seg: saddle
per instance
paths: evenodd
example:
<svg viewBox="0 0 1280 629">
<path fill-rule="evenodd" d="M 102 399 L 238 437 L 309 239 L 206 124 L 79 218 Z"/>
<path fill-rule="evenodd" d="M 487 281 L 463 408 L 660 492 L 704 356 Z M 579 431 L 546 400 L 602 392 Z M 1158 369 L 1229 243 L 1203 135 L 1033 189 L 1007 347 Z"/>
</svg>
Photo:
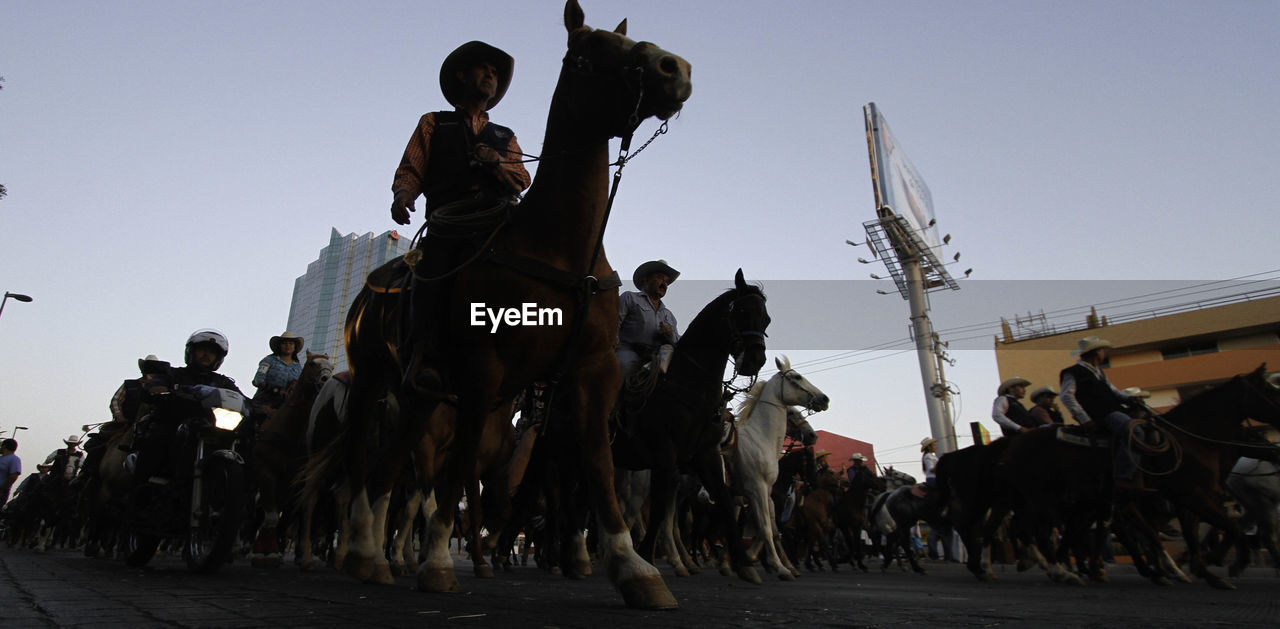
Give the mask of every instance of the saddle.
<svg viewBox="0 0 1280 629">
<path fill-rule="evenodd" d="M 1109 448 L 1111 444 L 1110 438 L 1094 434 L 1089 433 L 1077 426 L 1064 426 L 1055 427 L 1056 439 L 1061 442 L 1071 445 L 1081 447 Z"/>
<path fill-rule="evenodd" d="M 370 290 L 376 293 L 393 294 L 411 290 L 411 269 L 403 257 L 398 257 L 370 271 L 366 279 L 366 284 Z"/>
</svg>

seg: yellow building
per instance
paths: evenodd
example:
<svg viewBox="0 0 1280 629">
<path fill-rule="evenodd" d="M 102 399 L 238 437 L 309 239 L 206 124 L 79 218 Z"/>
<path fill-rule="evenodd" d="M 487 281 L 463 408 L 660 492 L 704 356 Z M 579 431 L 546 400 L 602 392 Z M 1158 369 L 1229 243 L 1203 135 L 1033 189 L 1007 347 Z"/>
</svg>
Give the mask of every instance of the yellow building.
<svg viewBox="0 0 1280 629">
<path fill-rule="evenodd" d="M 1280 297 L 1267 297 L 1202 308 L 1192 307 L 1176 313 L 1113 324 L 1092 314 L 1079 329 L 1068 332 L 1017 337 L 1005 323 L 1001 337 L 996 338 L 995 351 L 1001 381 L 1018 376 L 1032 381 L 1028 391 L 1047 384 L 1057 390 L 1059 372 L 1076 361 L 1073 351 L 1079 339 L 1088 336 L 1098 336 L 1114 344 L 1109 363 L 1103 366 L 1111 382 L 1118 388 L 1138 387 L 1152 394 L 1147 404 L 1158 410 L 1172 407 L 1188 396 L 1266 363 L 1271 374 L 1280 370 Z"/>
</svg>

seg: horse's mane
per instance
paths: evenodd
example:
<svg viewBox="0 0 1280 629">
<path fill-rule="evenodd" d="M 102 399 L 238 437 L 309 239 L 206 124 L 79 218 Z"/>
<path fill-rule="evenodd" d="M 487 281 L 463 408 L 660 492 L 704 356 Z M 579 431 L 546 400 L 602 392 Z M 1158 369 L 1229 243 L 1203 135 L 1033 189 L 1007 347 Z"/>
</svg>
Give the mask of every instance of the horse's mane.
<svg viewBox="0 0 1280 629">
<path fill-rule="evenodd" d="M 1194 394 L 1179 403 L 1164 415 L 1178 417 L 1185 415 L 1194 416 L 1211 410 L 1220 404 L 1222 394 L 1226 392 L 1228 387 L 1243 381 L 1243 376 L 1237 375 L 1226 382 Z"/>
<path fill-rule="evenodd" d="M 738 406 L 738 411 L 737 422 L 741 424 L 745 423 L 751 415 L 761 396 L 764 388 L 768 382 L 764 380 L 757 380 L 747 392 L 745 399 Z"/>
</svg>

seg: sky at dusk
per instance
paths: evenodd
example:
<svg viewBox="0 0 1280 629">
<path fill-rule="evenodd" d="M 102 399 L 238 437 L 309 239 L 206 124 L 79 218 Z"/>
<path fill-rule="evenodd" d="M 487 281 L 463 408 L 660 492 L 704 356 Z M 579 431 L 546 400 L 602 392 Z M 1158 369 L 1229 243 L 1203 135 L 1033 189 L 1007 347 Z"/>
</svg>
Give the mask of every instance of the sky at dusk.
<svg viewBox="0 0 1280 629">
<path fill-rule="evenodd" d="M 785 355 L 833 399 L 830 410 L 810 418 L 814 426 L 876 444 L 878 460 L 919 472 L 918 441 L 930 433 L 918 368 L 908 337 L 907 306 L 870 260 L 861 223 L 875 216 L 862 109 L 875 101 L 931 190 L 940 232 L 953 235 L 943 257 L 963 253 L 953 271 L 975 270 L 957 292 L 931 294 L 935 327 L 954 342 L 946 375 L 961 395 L 957 426 L 987 418 L 998 380 L 991 340 L 1000 318 L 1114 302 L 1112 313 L 1134 310 L 1124 298 L 1234 278 L 1270 287 L 1278 280 L 1276 200 L 1280 195 L 1280 39 L 1280 4 L 1265 1 L 717 2 L 581 0 L 588 25 L 610 29 L 627 17 L 629 35 L 681 55 L 692 64 L 693 95 L 667 132 L 626 168 L 604 243 L 610 260 L 625 279 L 641 261 L 663 257 L 683 273 L 667 299 L 683 326 L 716 291 L 729 288 L 739 266 L 771 296 L 770 357 Z M 516 58 L 514 81 L 492 119 L 515 130 L 525 151 L 537 154 L 566 42 L 560 0 L 443 2 L 0 2 L 0 185 L 0 290 L 33 296 L 33 303 L 7 302 L 0 318 L 0 432 L 27 425 L 18 437 L 26 471 L 84 424 L 107 420 L 109 397 L 147 353 L 179 364 L 188 333 L 213 326 L 229 336 L 232 350 L 222 370 L 246 390 L 269 337 L 284 331 L 294 281 L 328 242 L 330 232 L 380 233 L 396 227 L 389 217 L 391 179 L 419 115 L 447 107 L 436 82 L 440 61 L 462 42 L 480 38 Z M 647 138 L 658 125 L 650 120 L 636 134 Z"/>
</svg>

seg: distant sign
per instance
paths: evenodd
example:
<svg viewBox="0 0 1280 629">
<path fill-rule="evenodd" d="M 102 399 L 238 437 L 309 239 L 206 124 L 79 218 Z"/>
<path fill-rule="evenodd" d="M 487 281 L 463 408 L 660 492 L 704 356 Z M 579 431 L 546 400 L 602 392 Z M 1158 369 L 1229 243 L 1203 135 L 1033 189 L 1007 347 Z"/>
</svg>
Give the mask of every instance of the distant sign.
<svg viewBox="0 0 1280 629">
<path fill-rule="evenodd" d="M 892 134 L 883 116 L 872 102 L 864 107 L 864 111 L 877 209 L 887 206 L 895 213 L 906 219 L 928 247 L 936 248 L 940 245 L 930 191 L 923 178 L 918 172 Z"/>
</svg>

